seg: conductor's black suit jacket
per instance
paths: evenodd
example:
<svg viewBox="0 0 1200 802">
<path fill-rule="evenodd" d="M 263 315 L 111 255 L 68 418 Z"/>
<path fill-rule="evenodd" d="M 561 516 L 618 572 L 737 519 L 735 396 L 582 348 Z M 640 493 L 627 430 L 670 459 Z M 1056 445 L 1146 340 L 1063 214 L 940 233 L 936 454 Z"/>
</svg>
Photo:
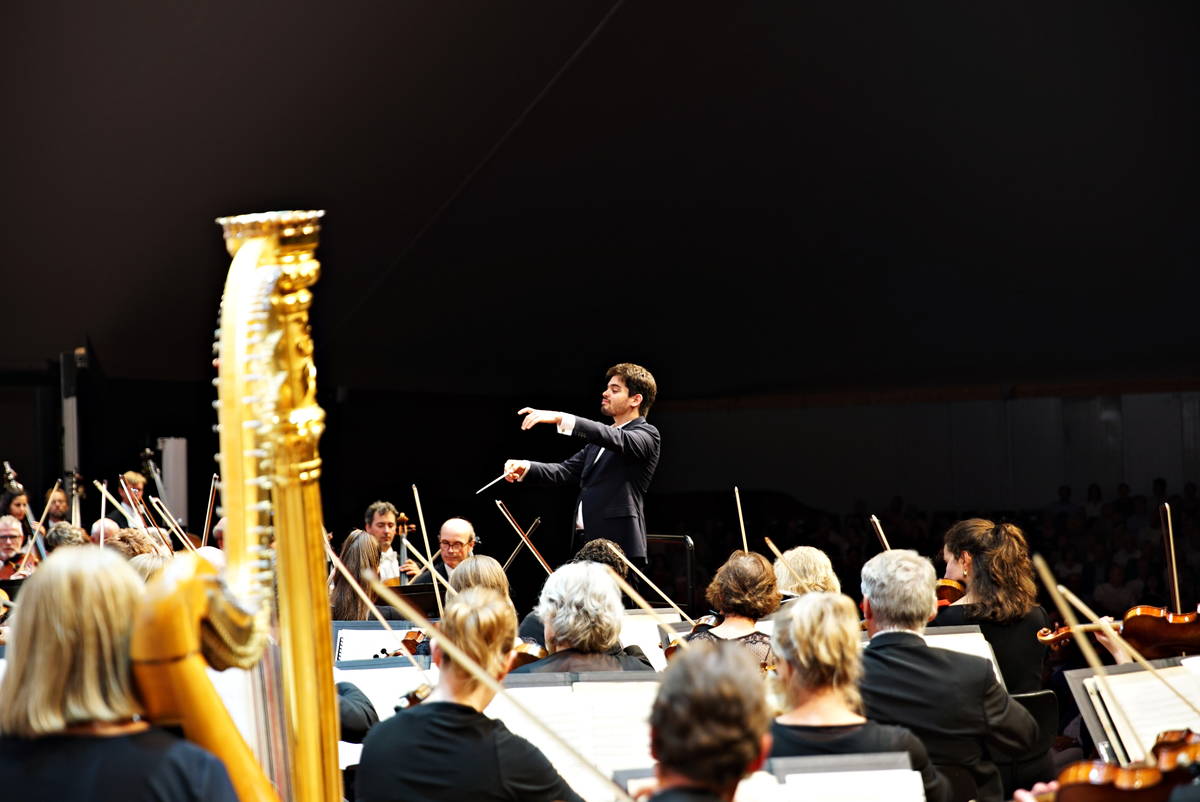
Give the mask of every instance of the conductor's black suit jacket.
<svg viewBox="0 0 1200 802">
<path fill-rule="evenodd" d="M 1032 747 L 1039 735 L 1035 719 L 1000 686 L 989 660 L 927 645 L 921 637 L 911 632 L 883 632 L 873 637 L 863 652 L 863 677 L 860 688 L 867 718 L 881 723 L 905 726 L 922 740 L 935 766 L 963 766 L 974 776 L 980 802 L 1000 802 L 1004 798 L 1001 778 L 992 756 L 1022 754 Z"/>
<path fill-rule="evenodd" d="M 659 458 L 661 442 L 658 430 L 643 417 L 636 418 L 620 428 L 576 416 L 572 436 L 585 440 L 587 444 L 573 456 L 561 463 L 531 462 L 525 481 L 544 484 L 579 483 L 580 491 L 576 506 L 572 508 L 572 528 L 574 528 L 574 511 L 581 501 L 583 506 L 584 537 L 588 540 L 602 538 L 614 541 L 631 557 L 646 557 L 646 534 L 644 498 L 653 477 Z"/>
</svg>

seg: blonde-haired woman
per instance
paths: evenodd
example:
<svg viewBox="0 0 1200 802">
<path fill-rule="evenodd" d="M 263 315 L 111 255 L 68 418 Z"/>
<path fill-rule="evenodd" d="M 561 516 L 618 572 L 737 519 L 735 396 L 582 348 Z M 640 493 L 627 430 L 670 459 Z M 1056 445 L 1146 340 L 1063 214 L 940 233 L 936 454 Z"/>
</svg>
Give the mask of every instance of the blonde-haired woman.
<svg viewBox="0 0 1200 802">
<path fill-rule="evenodd" d="M 142 722 L 134 691 L 129 658 L 132 622 L 144 585 L 120 554 L 92 547 L 64 547 L 53 552 L 23 585 L 7 651 L 8 668 L 0 684 L 0 763 L 6 798 L 25 800 L 41 799 L 166 801 L 204 800 L 237 801 L 224 766 L 212 754 Z"/>
<path fill-rule="evenodd" d="M 950 797 L 949 783 L 935 770 L 921 741 L 906 728 L 879 724 L 863 717 L 858 685 L 862 672 L 860 657 L 860 629 L 857 609 L 851 599 L 841 594 L 813 591 L 798 598 L 777 616 L 772 646 L 777 659 L 776 669 L 787 696 L 788 708 L 772 725 L 773 744 L 772 757 L 905 751 L 910 755 L 912 767 L 922 773 L 927 802 L 942 802 Z"/>
<path fill-rule="evenodd" d="M 450 572 L 449 585 L 454 591 L 460 592 L 470 587 L 488 587 L 496 591 L 506 598 L 510 596 L 510 584 L 502 567 L 496 559 L 485 555 L 472 555 L 461 562 Z"/>
<path fill-rule="evenodd" d="M 581 800 L 536 747 L 508 730 L 502 722 L 482 714 L 495 694 L 440 649 L 435 638 L 431 657 L 440 670 L 437 688 L 426 701 L 374 726 L 366 738 L 356 777 L 357 802 L 454 802 L 471 802 Z M 440 635 L 455 644 L 499 681 L 508 672 L 517 625 L 515 611 L 509 599 L 488 588 L 472 587 L 452 597 L 439 624 Z"/>
<path fill-rule="evenodd" d="M 776 559 L 773 565 L 778 588 L 785 602 L 809 592 L 819 591 L 837 593 L 841 592 L 840 582 L 833 569 L 830 558 L 822 550 L 809 546 L 799 546 L 782 553 L 781 557 Z"/>
</svg>

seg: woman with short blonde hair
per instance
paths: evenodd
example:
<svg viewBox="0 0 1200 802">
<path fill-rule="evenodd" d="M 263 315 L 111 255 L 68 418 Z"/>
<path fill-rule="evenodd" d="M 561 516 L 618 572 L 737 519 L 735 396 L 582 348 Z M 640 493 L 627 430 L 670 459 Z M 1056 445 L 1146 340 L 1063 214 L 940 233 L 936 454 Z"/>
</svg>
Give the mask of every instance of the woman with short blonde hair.
<svg viewBox="0 0 1200 802">
<path fill-rule="evenodd" d="M 500 563 L 495 559 L 486 555 L 472 555 L 464 560 L 450 572 L 449 585 L 455 592 L 460 592 L 470 587 L 489 587 L 505 597 L 510 597 L 510 587 L 508 579 Z"/>
<path fill-rule="evenodd" d="M 859 616 L 853 600 L 841 594 L 816 591 L 801 595 L 776 617 L 772 648 L 777 658 L 776 669 L 787 696 L 788 709 L 772 723 L 773 757 L 908 751 L 913 768 L 921 772 L 928 802 L 941 802 L 949 798 L 950 786 L 934 767 L 922 742 L 906 728 L 879 724 L 864 718 L 858 684 L 862 675 Z"/>
<path fill-rule="evenodd" d="M 133 622 L 144 585 L 120 555 L 105 549 L 74 547 L 56 550 L 24 584 L 13 620 L 7 655 L 8 666 L 0 686 L 0 769 L 5 779 L 5 792 L 13 798 L 168 800 L 214 799 L 235 802 L 236 797 L 224 767 L 212 754 L 142 722 L 131 675 L 130 646 Z"/>
<path fill-rule="evenodd" d="M 841 592 L 840 582 L 833 569 L 830 559 L 822 550 L 809 546 L 799 546 L 782 553 L 781 557 L 775 560 L 774 569 L 777 585 L 781 593 L 791 596 L 799 596 L 809 592 L 818 591 L 837 593 Z"/>
</svg>

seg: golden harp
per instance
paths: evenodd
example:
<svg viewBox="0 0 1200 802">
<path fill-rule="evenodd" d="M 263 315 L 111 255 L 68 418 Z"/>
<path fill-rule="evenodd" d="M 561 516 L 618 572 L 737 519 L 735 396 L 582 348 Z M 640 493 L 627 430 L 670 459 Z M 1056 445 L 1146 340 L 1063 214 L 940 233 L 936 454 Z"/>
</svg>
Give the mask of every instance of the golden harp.
<svg viewBox="0 0 1200 802">
<path fill-rule="evenodd" d="M 338 725 L 323 548 L 324 531 L 318 483 L 322 466 L 316 445 L 324 427 L 324 413 L 317 404 L 309 314 L 319 264 L 315 257 L 321 211 L 294 211 L 220 218 L 232 262 L 224 290 L 216 346 L 222 506 L 227 521 L 224 545 L 228 564 L 220 574 L 196 555 L 181 553 L 147 590 L 132 645 L 135 679 L 148 716 L 153 722 L 180 725 L 187 737 L 223 759 L 242 802 L 279 799 L 319 802 L 342 799 L 337 756 Z M 252 749 L 244 740 L 207 676 L 207 666 L 253 668 L 261 686 L 257 691 L 260 737 Z"/>
</svg>

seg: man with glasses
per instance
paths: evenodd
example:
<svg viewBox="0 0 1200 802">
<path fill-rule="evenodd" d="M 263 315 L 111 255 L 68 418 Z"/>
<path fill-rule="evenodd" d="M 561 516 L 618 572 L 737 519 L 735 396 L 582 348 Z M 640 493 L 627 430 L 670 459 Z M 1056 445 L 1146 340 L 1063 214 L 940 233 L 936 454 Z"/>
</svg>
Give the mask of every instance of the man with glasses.
<svg viewBox="0 0 1200 802">
<path fill-rule="evenodd" d="M 464 560 L 472 555 L 476 542 L 476 535 L 471 523 L 461 518 L 451 518 L 442 525 L 439 535 L 439 541 L 441 562 L 434 558 L 435 568 L 448 580 L 450 572 Z M 413 578 L 410 584 L 432 583 L 433 579 L 428 571 L 424 570 L 413 561 L 408 559 L 401 567 L 401 571 Z"/>
<path fill-rule="evenodd" d="M 29 569 L 18 575 L 17 570 L 22 558 L 21 548 L 24 540 L 24 534 L 19 520 L 9 515 L 5 515 L 0 518 L 0 579 L 9 579 L 22 578 L 29 573 Z"/>
</svg>

